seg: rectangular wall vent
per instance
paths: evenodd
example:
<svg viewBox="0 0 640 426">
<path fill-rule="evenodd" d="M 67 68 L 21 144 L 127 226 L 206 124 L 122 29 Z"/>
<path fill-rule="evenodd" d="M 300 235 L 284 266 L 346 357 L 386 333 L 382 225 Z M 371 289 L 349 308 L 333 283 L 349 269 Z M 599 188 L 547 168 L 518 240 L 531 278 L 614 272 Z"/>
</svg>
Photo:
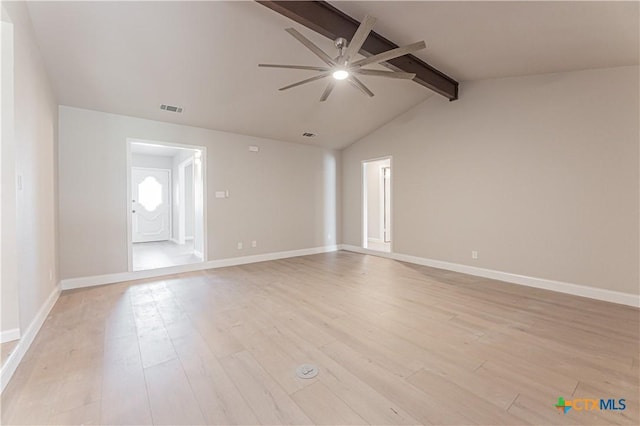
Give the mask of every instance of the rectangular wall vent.
<svg viewBox="0 0 640 426">
<path fill-rule="evenodd" d="M 160 107 L 161 110 L 165 110 L 170 112 L 181 113 L 183 112 L 183 108 L 181 107 L 174 106 L 163 104 Z"/>
</svg>

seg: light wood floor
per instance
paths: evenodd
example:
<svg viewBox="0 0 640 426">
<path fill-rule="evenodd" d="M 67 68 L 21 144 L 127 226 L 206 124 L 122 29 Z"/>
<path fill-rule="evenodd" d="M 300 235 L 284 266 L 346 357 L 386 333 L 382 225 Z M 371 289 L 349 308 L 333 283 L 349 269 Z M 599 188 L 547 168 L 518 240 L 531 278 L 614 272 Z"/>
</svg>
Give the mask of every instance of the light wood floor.
<svg viewBox="0 0 640 426">
<path fill-rule="evenodd" d="M 7 342 L 0 344 L 0 365 L 2 365 L 2 367 L 11 354 L 16 348 L 19 343 L 19 339 L 13 341 Z"/>
<path fill-rule="evenodd" d="M 200 272 L 171 277 L 64 292 L 2 397 L 2 424 L 204 424 L 557 424 L 638 424 L 639 310 L 631 308 L 347 252 L 338 252 Z M 626 398 L 627 410 L 620 412 L 602 411 L 561 413 L 553 406 L 559 398 Z M 317 363 L 321 373 L 310 381 L 296 378 L 294 370 L 301 363 Z"/>
<path fill-rule="evenodd" d="M 185 244 L 178 244 L 171 241 L 166 241 L 139 243 L 132 243 L 132 265 L 134 271 L 153 269 L 196 263 L 202 262 L 202 258 L 194 254 L 194 241 L 185 241 Z"/>
</svg>

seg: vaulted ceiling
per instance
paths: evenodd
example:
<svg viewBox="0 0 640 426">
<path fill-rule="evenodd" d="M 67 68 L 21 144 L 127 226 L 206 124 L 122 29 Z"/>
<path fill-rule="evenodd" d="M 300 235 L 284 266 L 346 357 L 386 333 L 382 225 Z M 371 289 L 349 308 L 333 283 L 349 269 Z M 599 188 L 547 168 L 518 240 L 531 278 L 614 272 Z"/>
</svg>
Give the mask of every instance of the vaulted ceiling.
<svg viewBox="0 0 640 426">
<path fill-rule="evenodd" d="M 322 66 L 322 62 L 283 30 L 293 26 L 326 51 L 333 52 L 333 42 L 255 2 L 33 2 L 28 5 L 40 46 L 59 104 L 294 142 L 343 148 L 431 96 L 440 96 L 413 82 L 362 77 L 377 96 L 369 98 L 346 85 L 335 90 L 327 102 L 318 101 L 326 83 L 320 81 L 279 93 L 278 88 L 313 75 L 306 71 L 257 68 L 257 63 L 284 63 Z M 335 6 L 358 20 L 368 13 L 379 18 L 374 30 L 400 46 L 425 39 L 428 48 L 415 55 L 459 81 L 638 64 L 639 28 L 638 2 L 365 2 L 331 2 Z M 184 107 L 183 114 L 173 114 L 159 109 L 160 103 Z M 318 134 L 313 140 L 301 136 L 307 131 Z M 464 83 L 457 102 L 464 102 Z"/>
</svg>

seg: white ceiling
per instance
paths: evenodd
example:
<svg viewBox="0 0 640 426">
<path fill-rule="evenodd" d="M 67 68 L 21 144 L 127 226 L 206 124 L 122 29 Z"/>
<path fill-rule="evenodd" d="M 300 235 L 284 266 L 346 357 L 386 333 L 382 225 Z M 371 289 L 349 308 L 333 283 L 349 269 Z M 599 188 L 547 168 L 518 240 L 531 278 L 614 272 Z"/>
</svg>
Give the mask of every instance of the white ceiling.
<svg viewBox="0 0 640 426">
<path fill-rule="evenodd" d="M 442 2 L 420 1 L 411 2 L 399 1 L 331 2 L 342 11 L 356 18 L 368 14 L 379 17 L 375 30 L 397 44 L 403 45 L 418 40 L 425 40 L 427 48 L 416 55 L 441 71 L 460 81 L 465 81 L 639 64 L 640 49 L 640 3 L 636 1 L 458 1 Z"/>
<path fill-rule="evenodd" d="M 343 148 L 435 93 L 415 83 L 362 76 L 363 80 L 377 95 L 370 99 L 348 86 L 338 88 L 324 104 L 318 101 L 326 83 L 320 81 L 279 93 L 278 88 L 313 75 L 305 71 L 257 68 L 258 63 L 324 64 L 283 30 L 293 26 L 330 53 L 332 42 L 254 2 L 32 2 L 29 8 L 40 47 L 60 104 L 294 142 Z M 638 64 L 638 2 L 399 2 L 331 2 L 358 20 L 368 13 L 379 18 L 375 30 L 400 45 L 425 39 L 428 48 L 416 55 L 459 81 L 622 65 Z M 184 106 L 184 114 L 175 114 L 159 110 L 159 104 Z M 309 140 L 300 135 L 307 130 L 319 136 Z"/>
</svg>

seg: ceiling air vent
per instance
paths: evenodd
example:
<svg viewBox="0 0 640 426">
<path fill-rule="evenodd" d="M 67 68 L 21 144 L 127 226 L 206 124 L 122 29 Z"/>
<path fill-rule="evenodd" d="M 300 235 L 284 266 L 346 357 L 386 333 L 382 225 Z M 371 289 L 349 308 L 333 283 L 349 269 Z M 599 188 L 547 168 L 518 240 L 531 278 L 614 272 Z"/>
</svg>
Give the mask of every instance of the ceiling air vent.
<svg viewBox="0 0 640 426">
<path fill-rule="evenodd" d="M 306 132 L 302 133 L 302 136 L 306 137 L 311 138 L 316 136 L 316 134 L 309 132 Z"/>
<path fill-rule="evenodd" d="M 161 110 L 165 110 L 170 112 L 181 113 L 183 112 L 183 108 L 181 107 L 174 106 L 162 104 L 160 107 Z"/>
</svg>

